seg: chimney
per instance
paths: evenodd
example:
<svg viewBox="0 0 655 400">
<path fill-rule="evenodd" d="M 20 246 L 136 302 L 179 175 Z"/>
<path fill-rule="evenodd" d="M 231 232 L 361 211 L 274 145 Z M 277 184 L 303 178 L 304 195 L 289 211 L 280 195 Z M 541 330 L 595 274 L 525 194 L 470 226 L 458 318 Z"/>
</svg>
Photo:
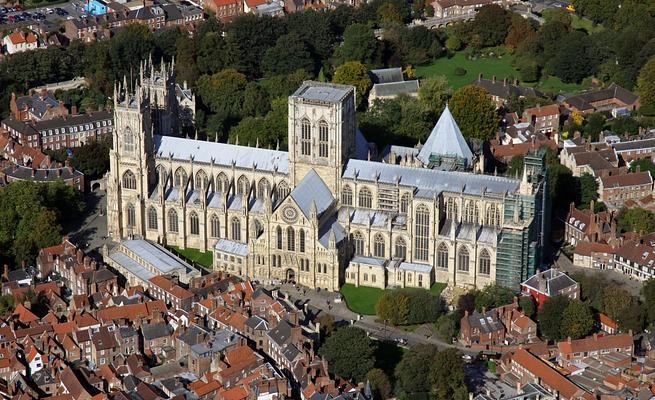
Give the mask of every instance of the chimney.
<svg viewBox="0 0 655 400">
<path fill-rule="evenodd" d="M 507 86 L 507 78 L 504 78 L 503 81 L 503 86 Z"/>
<path fill-rule="evenodd" d="M 483 78 L 483 73 L 479 73 L 478 79 L 481 81 Z"/>
<path fill-rule="evenodd" d="M 496 77 L 494 74 L 492 77 L 492 82 L 495 83 L 496 83 Z"/>
<path fill-rule="evenodd" d="M 568 337 L 567 338 L 567 342 L 570 343 L 571 343 L 572 340 L 570 336 Z"/>
<path fill-rule="evenodd" d="M 638 173 L 641 172 L 640 165 L 637 165 L 635 171 L 636 172 Z"/>
<path fill-rule="evenodd" d="M 77 249 L 76 254 L 76 259 L 78 264 L 82 264 L 84 259 L 84 254 L 82 250 L 81 249 Z"/>
<path fill-rule="evenodd" d="M 32 170 L 31 176 L 34 177 L 35 177 L 36 173 L 36 168 L 33 167 Z"/>
<path fill-rule="evenodd" d="M 45 89 L 41 89 L 40 96 L 42 100 L 47 96 L 47 89 L 43 88 Z"/>
<path fill-rule="evenodd" d="M 78 109 L 76 105 L 72 105 L 71 108 L 71 114 L 73 115 L 77 115 L 78 111 Z"/>
</svg>

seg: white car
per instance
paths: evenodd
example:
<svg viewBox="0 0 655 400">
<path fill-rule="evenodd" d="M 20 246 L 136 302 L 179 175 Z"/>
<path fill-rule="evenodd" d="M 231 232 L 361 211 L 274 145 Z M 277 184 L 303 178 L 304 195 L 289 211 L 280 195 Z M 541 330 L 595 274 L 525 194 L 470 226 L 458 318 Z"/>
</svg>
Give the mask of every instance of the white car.
<svg viewBox="0 0 655 400">
<path fill-rule="evenodd" d="M 472 361 L 473 357 L 471 355 L 467 354 L 466 354 L 462 356 L 462 359 L 466 361 Z"/>
</svg>

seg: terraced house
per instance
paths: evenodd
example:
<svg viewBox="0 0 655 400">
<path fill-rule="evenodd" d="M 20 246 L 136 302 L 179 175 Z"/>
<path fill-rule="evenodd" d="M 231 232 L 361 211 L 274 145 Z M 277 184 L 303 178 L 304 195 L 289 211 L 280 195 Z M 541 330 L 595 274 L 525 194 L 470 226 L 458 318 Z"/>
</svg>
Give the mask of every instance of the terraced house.
<svg viewBox="0 0 655 400">
<path fill-rule="evenodd" d="M 193 140 L 162 133 L 153 121 L 176 111 L 153 102 L 153 93 L 163 88 L 164 80 L 142 74 L 139 82 L 116 88 L 113 147 L 108 185 L 108 224 L 113 238 L 138 237 L 165 244 L 214 252 L 214 269 L 264 281 L 292 280 L 309 287 L 336 290 L 347 280 L 362 285 L 430 287 L 434 280 L 456 285 L 481 287 L 495 281 L 515 287 L 534 272 L 540 258 L 546 227 L 543 164 L 540 154 L 529 154 L 521 180 L 470 172 L 479 161 L 469 148 L 449 110 L 445 110 L 426 143 L 416 154 L 415 163 L 403 165 L 372 160 L 371 146 L 356 127 L 355 87 L 306 81 L 288 99 L 288 151 Z M 415 149 L 403 148 L 405 153 L 414 153 Z"/>
</svg>

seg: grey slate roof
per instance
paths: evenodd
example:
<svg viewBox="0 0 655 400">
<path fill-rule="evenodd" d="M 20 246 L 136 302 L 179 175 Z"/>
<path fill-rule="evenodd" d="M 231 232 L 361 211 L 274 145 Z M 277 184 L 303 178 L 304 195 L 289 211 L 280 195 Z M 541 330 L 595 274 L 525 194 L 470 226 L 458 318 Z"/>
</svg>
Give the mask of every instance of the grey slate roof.
<svg viewBox="0 0 655 400">
<path fill-rule="evenodd" d="M 33 124 L 34 128 L 40 131 L 46 129 L 51 129 L 88 124 L 94 124 L 98 122 L 105 121 L 109 122 L 109 124 L 113 124 L 113 113 L 108 111 L 100 111 L 91 113 L 67 116 L 66 118 L 58 117 L 51 119 L 37 122 Z"/>
<path fill-rule="evenodd" d="M 334 232 L 335 236 L 335 242 L 337 245 L 346 238 L 347 234 L 346 230 L 343 227 L 337 220 L 336 217 L 334 217 L 321 226 L 319 230 L 319 242 L 323 247 L 328 248 L 329 244 L 329 240 L 331 232 Z"/>
<path fill-rule="evenodd" d="M 229 239 L 222 238 L 217 241 L 214 247 L 215 250 L 241 256 L 246 256 L 248 253 L 248 248 L 247 244 L 240 243 Z"/>
<path fill-rule="evenodd" d="M 154 243 L 144 240 L 137 239 L 133 240 L 125 240 L 120 243 L 133 252 L 139 257 L 151 264 L 163 274 L 169 273 L 181 269 L 193 269 L 190 265 L 172 254 L 162 247 Z"/>
<path fill-rule="evenodd" d="M 30 277 L 24 269 L 17 269 L 8 272 L 8 278 L 9 282 L 13 282 L 28 279 L 30 279 Z"/>
<path fill-rule="evenodd" d="M 578 283 L 571 278 L 571 277 L 557 269 L 552 268 L 545 271 L 537 273 L 521 284 L 542 292 L 550 296 L 554 296 L 558 294 L 563 290 Z"/>
<path fill-rule="evenodd" d="M 655 147 L 655 139 L 646 139 L 642 140 L 636 140 L 617 143 L 612 145 L 617 152 L 633 150 L 638 149 L 647 149 Z"/>
<path fill-rule="evenodd" d="M 418 93 L 419 87 L 418 80 L 408 80 L 410 81 L 394 82 L 374 84 L 372 89 L 372 93 L 376 96 L 380 97 L 384 97 L 397 96 L 403 94 L 413 94 Z"/>
<path fill-rule="evenodd" d="M 254 330 L 267 330 L 269 329 L 268 322 L 264 319 L 258 316 L 252 316 L 246 320 L 245 325 L 249 327 Z"/>
<path fill-rule="evenodd" d="M 151 340 L 163 337 L 168 336 L 172 333 L 171 327 L 167 324 L 163 322 L 158 323 L 150 324 L 144 324 L 142 327 L 142 332 L 145 340 Z"/>
<path fill-rule="evenodd" d="M 326 211 L 335 200 L 330 190 L 316 172 L 312 168 L 295 188 L 291 191 L 290 196 L 296 203 L 306 217 L 310 219 L 310 210 L 313 202 L 315 205 L 318 218 Z"/>
<path fill-rule="evenodd" d="M 13 164 L 4 169 L 2 172 L 9 177 L 17 180 L 21 180 L 39 182 L 51 182 L 59 180 L 69 180 L 75 178 L 79 178 L 85 176 L 81 172 L 71 168 L 66 167 L 62 168 L 38 169 L 34 170 L 32 168 Z M 34 176 L 32 176 L 33 172 L 34 171 Z"/>
<path fill-rule="evenodd" d="M 386 263 L 386 259 L 370 257 L 363 256 L 359 255 L 355 255 L 352 259 L 351 262 L 377 266 L 379 267 L 383 267 Z"/>
<path fill-rule="evenodd" d="M 375 182 L 377 176 L 379 183 L 391 184 L 395 185 L 398 181 L 400 185 L 431 192 L 435 195 L 443 191 L 460 192 L 471 194 L 480 194 L 484 191 L 497 194 L 502 194 L 506 192 L 512 193 L 516 191 L 520 184 L 519 180 L 495 176 L 451 171 L 445 171 L 396 165 L 351 159 L 348 162 L 342 175 L 345 179 L 357 179 L 361 181 Z"/>
<path fill-rule="evenodd" d="M 35 115 L 39 118 L 43 117 L 49 106 L 53 108 L 58 107 L 59 103 L 58 101 L 51 92 L 47 91 L 43 97 L 40 92 L 36 92 L 31 95 L 18 97 L 16 100 L 17 109 L 21 110 L 25 108 L 25 105 Z"/>
<path fill-rule="evenodd" d="M 543 93 L 533 88 L 515 85 L 505 80 L 500 80 L 479 78 L 471 83 L 476 86 L 481 87 L 488 91 L 492 95 L 506 100 L 512 95 L 520 97 L 544 97 Z"/>
<path fill-rule="evenodd" d="M 288 173 L 288 152 L 222 143 L 217 143 L 167 136 L 154 135 L 153 139 L 156 153 L 159 157 L 168 158 L 170 155 L 173 159 L 189 161 L 192 156 L 196 163 L 209 163 L 213 162 L 218 165 L 231 167 L 233 163 L 238 168 L 250 169 L 254 168 L 271 172 L 276 171 L 283 174 Z"/>
<path fill-rule="evenodd" d="M 457 124 L 449 110 L 448 106 L 446 106 L 437 123 L 433 129 L 425 144 L 420 151 L 418 155 L 419 160 L 425 164 L 429 163 L 430 155 L 454 156 L 468 160 L 469 165 L 472 163 L 473 155 Z"/>
<path fill-rule="evenodd" d="M 338 103 L 356 89 L 352 86 L 310 81 L 306 81 L 290 96 L 293 98 L 297 98 L 311 102 Z"/>
<path fill-rule="evenodd" d="M 375 69 L 370 71 L 370 75 L 373 82 L 376 84 L 395 82 L 402 82 L 404 79 L 402 70 L 399 66 L 395 68 Z"/>
</svg>

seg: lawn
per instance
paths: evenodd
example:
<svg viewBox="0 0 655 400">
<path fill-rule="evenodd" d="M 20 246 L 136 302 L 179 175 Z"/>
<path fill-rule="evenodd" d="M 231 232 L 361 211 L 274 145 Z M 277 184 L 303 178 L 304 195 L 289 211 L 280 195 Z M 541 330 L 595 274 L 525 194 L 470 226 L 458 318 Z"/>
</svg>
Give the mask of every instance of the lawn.
<svg viewBox="0 0 655 400">
<path fill-rule="evenodd" d="M 417 67 L 416 71 L 418 78 L 426 78 L 434 76 L 443 75 L 447 78 L 449 84 L 454 90 L 471 83 L 477 79 L 481 72 L 488 79 L 495 75 L 497 80 L 505 79 L 512 80 L 519 77 L 519 72 L 511 65 L 513 57 L 511 54 L 505 54 L 500 58 L 487 58 L 467 59 L 465 51 L 458 51 L 452 58 L 443 57 L 436 60 L 431 64 Z M 549 76 L 534 84 L 521 83 L 522 85 L 535 87 L 545 93 L 576 92 L 588 88 L 590 84 L 589 78 L 579 84 L 573 83 L 564 83 L 558 77 Z M 463 75 L 455 75 L 455 68 L 462 68 L 467 72 Z"/>
<path fill-rule="evenodd" d="M 430 289 L 430 292 L 435 295 L 439 296 L 443 290 L 447 285 L 446 283 L 436 282 L 435 282 Z"/>
<path fill-rule="evenodd" d="M 379 298 L 383 295 L 384 291 L 381 289 L 361 286 L 357 287 L 351 284 L 344 284 L 340 291 L 344 298 L 349 309 L 359 314 L 366 315 L 376 315 L 375 306 Z"/>
<path fill-rule="evenodd" d="M 197 263 L 206 268 L 211 269 L 213 268 L 213 252 L 202 252 L 196 249 L 189 248 L 185 249 L 182 249 L 174 246 L 170 246 L 170 249 L 176 254 L 181 256 L 186 259 Z"/>
</svg>

